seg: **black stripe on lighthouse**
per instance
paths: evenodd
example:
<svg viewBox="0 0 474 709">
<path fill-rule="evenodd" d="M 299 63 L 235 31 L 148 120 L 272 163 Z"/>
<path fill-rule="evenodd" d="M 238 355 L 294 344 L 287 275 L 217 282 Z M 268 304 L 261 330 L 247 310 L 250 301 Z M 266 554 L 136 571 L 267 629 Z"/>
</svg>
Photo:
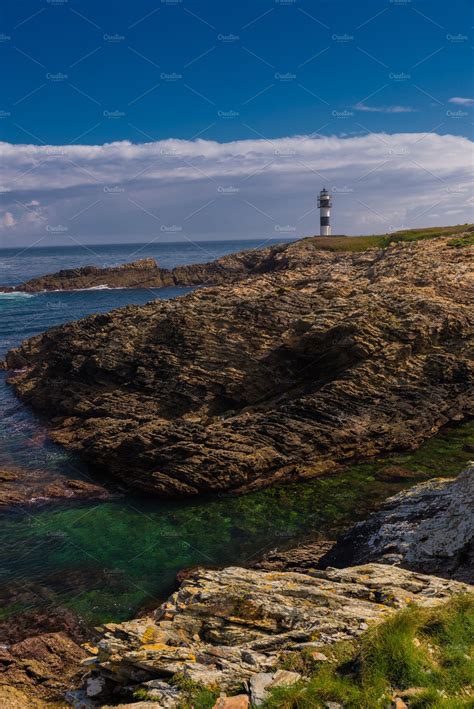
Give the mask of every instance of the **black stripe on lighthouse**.
<svg viewBox="0 0 474 709">
<path fill-rule="evenodd" d="M 323 226 L 329 226 L 330 224 L 330 217 L 328 216 L 321 216 L 320 219 L 320 225 Z"/>
</svg>

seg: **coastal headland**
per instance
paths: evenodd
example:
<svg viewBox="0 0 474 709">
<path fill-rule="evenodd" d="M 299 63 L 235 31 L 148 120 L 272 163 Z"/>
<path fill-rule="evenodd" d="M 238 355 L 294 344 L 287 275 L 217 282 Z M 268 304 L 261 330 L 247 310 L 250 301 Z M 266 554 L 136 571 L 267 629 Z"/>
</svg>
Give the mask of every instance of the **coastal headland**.
<svg viewBox="0 0 474 709">
<path fill-rule="evenodd" d="M 183 495 L 230 490 L 240 493 L 282 481 L 304 479 L 336 471 L 345 463 L 391 451 L 414 449 L 446 423 L 460 421 L 472 414 L 473 401 L 471 344 L 473 311 L 472 270 L 472 230 L 458 227 L 455 235 L 433 230 L 405 234 L 402 239 L 389 236 L 388 246 L 353 250 L 352 242 L 323 251 L 315 238 L 225 257 L 232 263 L 253 263 L 252 272 L 236 279 L 236 268 L 218 269 L 224 282 L 169 301 L 154 301 L 142 306 L 130 306 L 56 327 L 27 341 L 7 354 L 5 366 L 10 370 L 10 381 L 20 398 L 47 418 L 54 440 L 79 453 L 88 462 L 134 487 L 164 495 Z"/>
</svg>

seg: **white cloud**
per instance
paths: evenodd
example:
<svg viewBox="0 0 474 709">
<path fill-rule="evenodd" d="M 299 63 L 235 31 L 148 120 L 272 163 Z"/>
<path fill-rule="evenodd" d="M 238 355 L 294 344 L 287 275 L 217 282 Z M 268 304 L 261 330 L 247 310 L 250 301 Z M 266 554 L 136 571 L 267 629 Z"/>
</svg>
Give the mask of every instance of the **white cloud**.
<svg viewBox="0 0 474 709">
<path fill-rule="evenodd" d="M 415 108 L 407 106 L 401 106 L 397 105 L 391 106 L 371 106 L 367 105 L 362 102 L 358 102 L 354 107 L 356 110 L 364 112 L 383 113 L 388 114 L 411 113 L 418 111 Z"/>
<path fill-rule="evenodd" d="M 343 137 L 294 136 L 272 140 L 243 140 L 226 143 L 202 140 L 189 141 L 173 139 L 137 145 L 126 141 L 93 146 L 84 145 L 48 146 L 0 144 L 0 185 L 9 186 L 2 194 L 9 230 L 3 230 L 1 245 L 24 244 L 42 239 L 44 243 L 97 243 L 101 241 L 127 241 L 192 239 L 259 238 L 280 237 L 289 225 L 292 236 L 302 236 L 318 232 L 317 192 L 324 185 L 334 192 L 333 230 L 348 234 L 386 231 L 411 225 L 420 226 L 450 221 L 446 209 L 456 210 L 456 222 L 472 221 L 471 180 L 473 143 L 465 137 L 432 133 L 377 134 Z"/>
<path fill-rule="evenodd" d="M 474 104 L 474 98 L 462 97 L 453 97 L 449 99 L 450 104 L 451 103 L 466 106 L 473 106 Z"/>
<path fill-rule="evenodd" d="M 14 227 L 17 223 L 17 222 L 13 215 L 10 211 L 6 211 L 1 217 L 0 225 L 5 228 L 10 228 Z"/>
</svg>

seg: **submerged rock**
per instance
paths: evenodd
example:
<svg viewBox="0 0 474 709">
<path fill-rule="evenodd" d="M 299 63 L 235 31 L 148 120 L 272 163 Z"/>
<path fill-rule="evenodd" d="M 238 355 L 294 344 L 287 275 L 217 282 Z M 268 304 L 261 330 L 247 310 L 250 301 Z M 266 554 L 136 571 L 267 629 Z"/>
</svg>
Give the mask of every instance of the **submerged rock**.
<svg viewBox="0 0 474 709">
<path fill-rule="evenodd" d="M 185 297 L 138 306 L 130 306 L 57 327 L 27 341 L 7 355 L 7 366 L 13 370 L 10 381 L 21 398 L 51 419 L 54 439 L 133 486 L 163 494 L 192 494 L 223 490 L 246 491 L 281 481 L 302 479 L 336 471 L 341 463 L 393 450 L 414 448 L 448 422 L 460 420 L 473 411 L 473 366 L 468 354 L 473 318 L 471 247 L 453 248 L 449 239 L 440 238 L 357 253 L 334 253 L 315 249 L 311 239 L 250 254 L 254 261 L 252 276 L 220 286 L 200 289 Z"/>
<path fill-rule="evenodd" d="M 111 492 L 101 485 L 84 480 L 65 477 L 44 469 L 22 469 L 17 468 L 9 470 L 0 469 L 0 510 L 3 511 L 20 506 L 39 506 L 58 501 L 71 502 L 78 502 L 95 500 L 102 501 L 113 499 L 119 496 L 117 492 Z"/>
<path fill-rule="evenodd" d="M 267 572 L 231 567 L 220 570 L 197 570 L 154 615 L 118 624 L 107 624 L 97 646 L 98 653 L 92 655 L 94 669 L 92 676 L 96 686 L 102 681 L 113 682 L 118 687 L 139 687 L 147 691 L 153 688 L 153 680 L 168 681 L 177 673 L 187 679 L 227 691 L 235 691 L 246 681 L 255 704 L 262 701 L 268 688 L 297 681 L 299 677 L 295 672 L 277 671 L 281 652 L 295 650 L 310 641 L 313 648 L 324 648 L 340 641 L 353 639 L 397 609 L 412 603 L 429 606 L 441 603 L 455 593 L 473 590 L 464 584 L 382 565 L 368 564 L 341 570 L 332 569 L 304 574 L 289 572 Z"/>
<path fill-rule="evenodd" d="M 328 553 L 319 560 L 320 565 L 342 566 L 370 562 L 393 564 L 425 573 L 474 583 L 474 463 L 455 479 L 435 479 L 419 484 L 388 499 L 381 508 L 367 519 L 351 528 Z"/>
</svg>

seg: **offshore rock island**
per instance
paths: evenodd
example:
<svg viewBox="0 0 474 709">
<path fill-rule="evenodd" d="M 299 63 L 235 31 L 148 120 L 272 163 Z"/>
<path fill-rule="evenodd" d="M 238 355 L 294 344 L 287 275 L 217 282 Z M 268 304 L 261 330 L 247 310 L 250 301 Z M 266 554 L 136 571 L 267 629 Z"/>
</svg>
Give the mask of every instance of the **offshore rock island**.
<svg viewBox="0 0 474 709">
<path fill-rule="evenodd" d="M 179 286 L 194 286 L 204 284 L 208 282 L 215 283 L 223 282 L 235 275 L 236 278 L 245 276 L 252 272 L 253 261 L 252 252 L 248 252 L 249 256 L 242 254 L 240 258 L 231 255 L 210 263 L 176 267 L 172 269 L 161 269 L 153 258 L 144 258 L 126 264 L 110 267 L 87 266 L 74 269 L 66 269 L 53 274 L 37 277 L 15 287 L 5 287 L 0 289 L 3 292 L 25 292 L 32 293 L 39 292 L 104 288 L 157 288 Z"/>
<path fill-rule="evenodd" d="M 188 281 L 174 280 L 173 285 L 219 283 L 171 301 L 155 301 L 142 306 L 130 306 L 56 327 L 10 351 L 5 359 L 16 394 L 50 420 L 53 438 L 88 461 L 134 487 L 167 495 L 186 495 L 225 490 L 244 492 L 277 482 L 303 479 L 336 471 L 344 463 L 389 451 L 414 449 L 446 423 L 459 421 L 473 413 L 473 368 L 469 353 L 473 320 L 472 261 L 472 232 L 468 226 L 432 234 L 373 242 L 330 237 L 331 250 L 325 250 L 320 239 L 310 239 L 226 257 L 211 264 L 186 267 Z M 77 278 L 57 275 L 65 287 L 78 287 Z M 101 273 L 94 285 L 113 285 Z M 149 272 L 134 264 L 133 274 Z M 81 281 L 81 287 L 92 287 L 90 281 Z"/>
</svg>

